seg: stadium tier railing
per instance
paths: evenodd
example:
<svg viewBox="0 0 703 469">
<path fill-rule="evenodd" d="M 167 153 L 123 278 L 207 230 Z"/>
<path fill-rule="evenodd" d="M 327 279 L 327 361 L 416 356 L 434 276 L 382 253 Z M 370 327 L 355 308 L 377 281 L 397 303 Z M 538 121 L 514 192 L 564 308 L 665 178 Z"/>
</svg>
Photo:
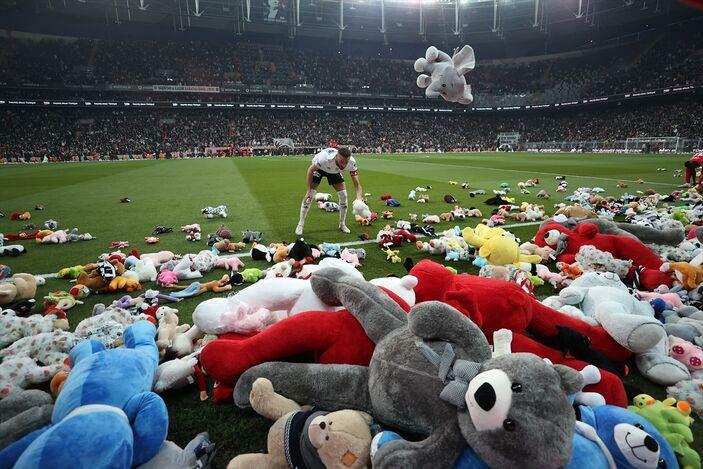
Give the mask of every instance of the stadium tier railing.
<svg viewBox="0 0 703 469">
<path fill-rule="evenodd" d="M 696 138 L 678 138 L 675 146 L 667 145 L 662 137 L 642 137 L 635 139 L 643 145 L 633 146 L 632 139 L 620 140 L 589 140 L 555 141 L 527 142 L 522 144 L 527 152 L 582 152 L 625 153 L 638 154 L 643 153 L 674 154 L 695 152 L 703 147 L 703 136 Z M 657 142 L 663 142 L 659 146 Z M 646 146 L 642 146 L 646 143 L 650 144 Z"/>
</svg>

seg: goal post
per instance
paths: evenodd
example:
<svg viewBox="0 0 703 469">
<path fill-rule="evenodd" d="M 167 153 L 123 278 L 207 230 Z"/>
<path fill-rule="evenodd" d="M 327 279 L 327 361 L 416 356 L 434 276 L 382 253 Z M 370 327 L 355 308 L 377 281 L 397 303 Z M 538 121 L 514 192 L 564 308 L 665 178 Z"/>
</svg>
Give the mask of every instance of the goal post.
<svg viewBox="0 0 703 469">
<path fill-rule="evenodd" d="M 671 153 L 677 153 L 680 148 L 680 137 L 676 136 L 672 137 L 641 137 L 627 138 L 625 146 L 626 151 L 650 153 L 656 153 L 660 152 Z"/>
</svg>

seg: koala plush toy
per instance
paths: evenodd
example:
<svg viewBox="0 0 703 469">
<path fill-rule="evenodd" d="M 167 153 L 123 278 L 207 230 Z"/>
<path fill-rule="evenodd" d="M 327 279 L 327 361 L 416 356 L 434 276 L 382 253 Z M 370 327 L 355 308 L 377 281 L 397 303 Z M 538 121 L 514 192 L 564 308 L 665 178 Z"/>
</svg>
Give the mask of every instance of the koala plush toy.
<svg viewBox="0 0 703 469">
<path fill-rule="evenodd" d="M 473 101 L 473 96 L 471 92 L 471 86 L 466 83 L 465 74 L 474 69 L 475 65 L 475 57 L 473 49 L 466 45 L 457 52 L 452 57 L 432 46 L 427 49 L 425 56 L 417 59 L 414 64 L 414 70 L 420 74 L 417 79 L 417 86 L 425 89 L 425 93 L 428 98 L 435 98 L 440 96 L 446 101 L 470 105 Z"/>
<path fill-rule="evenodd" d="M 396 303 L 371 284 L 337 269 L 318 269 L 311 278 L 312 288 L 322 301 L 331 305 L 343 305 L 354 315 L 376 347 L 369 366 L 312 364 L 270 362 L 251 368 L 240 377 L 234 392 L 235 403 L 242 407 L 250 406 L 250 395 L 254 382 L 261 377 L 269 378 L 274 388 L 289 398 L 331 411 L 353 409 L 369 413 L 380 423 L 422 437 L 418 442 L 395 441 L 380 448 L 373 459 L 375 468 L 422 467 L 450 467 L 468 444 L 490 467 L 562 467 L 570 460 L 575 420 L 567 395 L 581 389 L 584 380 L 576 370 L 560 365 L 552 366 L 534 355 L 517 353 L 492 358 L 491 347 L 478 326 L 451 306 L 440 302 L 424 302 L 413 307 L 407 315 Z M 368 314 L 378 304 L 383 304 L 384 315 Z"/>
</svg>

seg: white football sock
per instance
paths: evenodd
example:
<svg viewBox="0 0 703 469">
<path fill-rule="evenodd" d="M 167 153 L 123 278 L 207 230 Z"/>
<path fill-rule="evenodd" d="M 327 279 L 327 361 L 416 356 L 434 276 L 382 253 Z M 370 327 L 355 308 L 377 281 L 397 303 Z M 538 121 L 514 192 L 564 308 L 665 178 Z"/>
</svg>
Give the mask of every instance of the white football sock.
<svg viewBox="0 0 703 469">
<path fill-rule="evenodd" d="M 347 193 L 346 189 L 337 192 L 339 201 L 339 224 L 340 228 L 346 227 L 345 221 L 347 212 Z M 348 230 L 344 232 L 349 232 Z"/>
</svg>

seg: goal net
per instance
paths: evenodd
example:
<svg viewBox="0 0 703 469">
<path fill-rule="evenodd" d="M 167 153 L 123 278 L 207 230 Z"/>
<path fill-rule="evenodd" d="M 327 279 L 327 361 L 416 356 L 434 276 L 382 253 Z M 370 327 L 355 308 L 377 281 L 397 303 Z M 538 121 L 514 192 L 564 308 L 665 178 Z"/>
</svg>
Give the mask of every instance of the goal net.
<svg viewBox="0 0 703 469">
<path fill-rule="evenodd" d="M 647 153 L 675 153 L 679 151 L 680 143 L 680 137 L 636 137 L 636 138 L 627 138 L 625 148 L 627 151 Z"/>
</svg>

